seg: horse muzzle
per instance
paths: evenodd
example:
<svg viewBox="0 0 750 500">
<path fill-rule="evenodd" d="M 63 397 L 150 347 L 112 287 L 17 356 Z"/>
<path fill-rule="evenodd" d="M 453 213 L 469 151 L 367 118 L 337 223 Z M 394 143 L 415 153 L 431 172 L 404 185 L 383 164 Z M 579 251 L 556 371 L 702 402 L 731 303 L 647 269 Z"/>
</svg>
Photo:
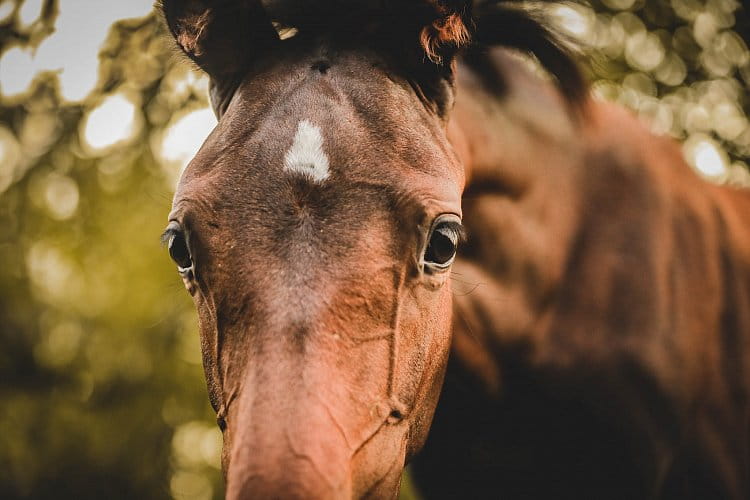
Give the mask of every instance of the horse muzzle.
<svg viewBox="0 0 750 500">
<path fill-rule="evenodd" d="M 287 371 L 277 365 L 272 380 L 261 383 L 263 368 L 257 366 L 251 370 L 227 420 L 226 452 L 227 498 L 231 500 L 260 498 L 309 499 L 391 498 L 397 495 L 407 447 L 408 421 L 393 418 L 391 404 L 384 396 L 368 397 L 337 370 L 322 368 L 303 372 Z"/>
</svg>

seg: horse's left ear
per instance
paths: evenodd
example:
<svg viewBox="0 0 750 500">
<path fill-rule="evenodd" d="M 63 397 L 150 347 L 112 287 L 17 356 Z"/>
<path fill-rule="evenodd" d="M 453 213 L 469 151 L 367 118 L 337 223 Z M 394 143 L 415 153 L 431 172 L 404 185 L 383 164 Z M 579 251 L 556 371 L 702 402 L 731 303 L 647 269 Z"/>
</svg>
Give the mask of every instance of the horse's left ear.
<svg viewBox="0 0 750 500">
<path fill-rule="evenodd" d="M 472 0 L 423 0 L 431 9 L 433 16 L 429 23 L 423 27 L 420 33 L 420 43 L 427 57 L 436 64 L 449 64 L 458 49 L 470 41 L 471 8 Z"/>
<path fill-rule="evenodd" d="M 160 0 L 157 5 L 161 7 L 167 25 L 179 48 L 194 62 L 211 77 L 210 91 L 211 103 L 218 118 L 224 113 L 239 80 L 258 53 L 280 42 L 278 34 L 266 14 L 261 0 Z"/>
<path fill-rule="evenodd" d="M 169 29 L 180 49 L 217 82 L 244 70 L 258 52 L 279 41 L 277 33 L 265 12 L 261 0 L 161 0 L 159 3 Z"/>
</svg>

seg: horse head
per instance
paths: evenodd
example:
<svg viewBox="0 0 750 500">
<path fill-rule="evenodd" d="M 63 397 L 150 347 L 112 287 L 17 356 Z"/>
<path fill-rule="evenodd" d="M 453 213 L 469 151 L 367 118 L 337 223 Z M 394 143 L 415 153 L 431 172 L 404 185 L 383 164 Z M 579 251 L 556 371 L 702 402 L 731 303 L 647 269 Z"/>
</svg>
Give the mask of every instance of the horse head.
<svg viewBox="0 0 750 500">
<path fill-rule="evenodd" d="M 423 445 L 439 394 L 450 342 L 451 318 L 450 270 L 462 232 L 461 203 L 465 172 L 445 133 L 453 96 L 453 57 L 467 36 L 468 1 L 441 0 L 402 2 L 362 1 L 348 2 L 164 0 L 162 7 L 169 28 L 180 48 L 210 77 L 211 101 L 219 123 L 181 176 L 164 237 L 197 309 L 209 397 L 224 435 L 223 464 L 228 483 L 228 497 L 391 497 L 397 494 L 403 465 Z"/>
</svg>

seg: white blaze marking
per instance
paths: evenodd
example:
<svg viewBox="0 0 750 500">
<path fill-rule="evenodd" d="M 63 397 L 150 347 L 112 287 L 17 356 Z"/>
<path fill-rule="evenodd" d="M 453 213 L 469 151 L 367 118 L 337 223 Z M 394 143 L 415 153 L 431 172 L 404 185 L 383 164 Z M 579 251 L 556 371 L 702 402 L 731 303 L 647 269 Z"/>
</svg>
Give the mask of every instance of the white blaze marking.
<svg viewBox="0 0 750 500">
<path fill-rule="evenodd" d="M 307 120 L 302 120 L 299 124 L 296 133 L 293 144 L 286 154 L 285 159 L 285 169 L 310 176 L 314 181 L 321 182 L 329 177 L 329 161 L 327 156 L 323 150 L 323 140 L 320 128 L 316 126 Z"/>
</svg>

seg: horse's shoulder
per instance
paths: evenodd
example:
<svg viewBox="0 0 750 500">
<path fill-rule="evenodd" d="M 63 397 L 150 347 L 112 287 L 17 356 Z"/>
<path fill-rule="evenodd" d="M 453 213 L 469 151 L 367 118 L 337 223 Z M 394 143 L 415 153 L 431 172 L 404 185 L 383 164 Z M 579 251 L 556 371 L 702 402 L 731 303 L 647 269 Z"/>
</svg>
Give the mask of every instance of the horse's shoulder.
<svg viewBox="0 0 750 500">
<path fill-rule="evenodd" d="M 583 168 L 595 182 L 603 182 L 611 185 L 631 182 L 642 190 L 661 197 L 664 201 L 664 208 L 676 219 L 692 216 L 695 230 L 708 231 L 708 225 L 716 224 L 718 219 L 727 220 L 739 237 L 746 233 L 750 236 L 750 189 L 716 185 L 703 179 L 687 164 L 678 142 L 670 137 L 657 135 L 651 132 L 646 125 L 631 112 L 613 104 L 592 100 L 588 107 L 584 130 L 586 145 L 586 164 Z M 603 171 L 601 175 L 597 175 L 597 170 Z"/>
</svg>

